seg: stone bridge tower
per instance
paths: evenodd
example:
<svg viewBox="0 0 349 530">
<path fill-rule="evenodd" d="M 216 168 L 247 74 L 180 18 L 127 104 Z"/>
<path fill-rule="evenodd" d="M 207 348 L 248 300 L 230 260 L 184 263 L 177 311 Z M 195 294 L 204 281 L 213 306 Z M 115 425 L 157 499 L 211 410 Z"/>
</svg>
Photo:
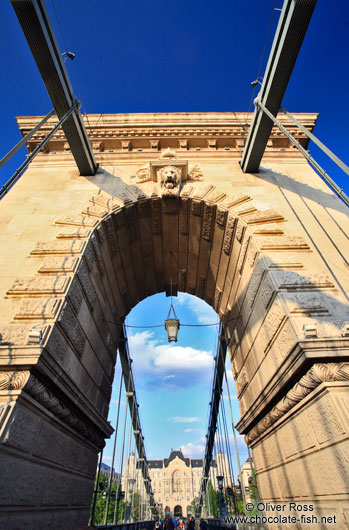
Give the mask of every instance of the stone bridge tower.
<svg viewBox="0 0 349 530">
<path fill-rule="evenodd" d="M 27 528 L 74 529 L 87 522 L 98 453 L 112 431 L 107 416 L 121 323 L 129 311 L 144 298 L 160 291 L 182 291 L 201 297 L 215 309 L 224 326 L 241 412 L 238 428 L 252 448 L 262 500 L 269 502 L 315 504 L 319 514 L 337 516 L 338 528 L 345 528 L 349 512 L 348 386 L 349 382 L 348 339 L 349 335 L 346 209 L 277 130 L 273 130 L 258 174 L 243 174 L 239 162 L 246 137 L 246 113 L 91 115 L 88 133 L 100 169 L 94 177 L 80 177 L 63 134 L 57 133 L 1 203 L 0 310 L 0 439 L 1 443 L 0 528 Z M 39 122 L 38 117 L 17 118 L 22 134 Z M 297 118 L 311 130 L 317 115 L 300 113 Z M 31 151 L 45 133 L 45 129 L 34 136 L 28 146 Z M 305 137 L 294 131 L 300 142 L 306 145 Z M 290 129 L 294 129 L 285 117 L 279 118 Z M 53 117 L 44 127 L 51 128 Z"/>
</svg>

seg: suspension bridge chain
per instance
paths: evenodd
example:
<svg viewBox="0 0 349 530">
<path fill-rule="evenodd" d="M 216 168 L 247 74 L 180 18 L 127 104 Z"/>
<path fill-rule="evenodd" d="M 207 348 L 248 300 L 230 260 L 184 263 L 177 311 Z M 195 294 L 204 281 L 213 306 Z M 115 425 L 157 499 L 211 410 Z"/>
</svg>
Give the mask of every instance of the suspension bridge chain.
<svg viewBox="0 0 349 530">
<path fill-rule="evenodd" d="M 134 379 L 132 369 L 132 361 L 129 350 L 126 327 L 122 327 L 119 345 L 119 356 L 121 369 L 112 457 L 107 489 L 103 494 L 106 499 L 103 521 L 106 526 L 112 515 L 112 524 L 125 523 L 136 512 L 141 520 L 151 519 L 157 512 L 152 489 L 140 419 Z M 116 491 L 112 491 L 115 457 L 117 442 L 118 440 L 120 445 L 119 468 Z M 96 502 L 101 472 L 102 458 L 101 454 L 97 476 L 97 481 L 92 507 L 91 524 L 94 524 Z M 120 412 L 122 386 L 124 386 L 126 399 L 125 408 L 121 431 L 119 434 Z M 138 462 L 134 459 L 134 469 L 130 470 L 129 462 L 131 454 L 135 455 L 136 451 L 138 455 Z M 110 513 L 111 499 L 115 500 L 113 514 Z M 120 509 L 120 501 L 124 501 L 125 509 Z M 127 510 L 126 504 L 131 498 L 131 503 Z M 131 492 L 131 487 L 136 486 L 136 490 Z M 105 528 L 97 524 L 97 528 Z M 128 463 L 124 468 L 124 461 Z M 126 491 L 121 491 L 123 486 Z"/>
<path fill-rule="evenodd" d="M 222 399 L 224 380 L 226 385 L 230 413 L 231 425 L 235 446 L 236 460 L 240 474 L 241 468 L 234 425 L 228 381 L 225 368 L 227 347 L 223 328 L 220 326 L 218 338 L 212 387 L 207 434 L 203 465 L 203 469 L 196 512 L 196 517 L 207 516 L 212 517 L 223 516 L 237 513 L 237 493 L 235 483 L 232 454 L 228 430 L 228 423 L 224 403 Z M 246 503 L 243 487 L 241 493 L 244 507 Z M 220 491 L 217 495 L 217 483 Z M 225 488 L 225 495 L 222 493 Z"/>
<path fill-rule="evenodd" d="M 217 346 L 217 351 L 215 359 L 215 365 L 211 395 L 208 429 L 206 437 L 206 444 L 203 463 L 203 473 L 200 486 L 199 497 L 197 508 L 197 516 L 201 516 L 202 509 L 204 502 L 205 493 L 208 485 L 210 468 L 212 460 L 213 451 L 217 427 L 217 422 L 219 406 L 221 398 L 225 363 L 226 359 L 226 343 L 222 327 L 220 325 Z"/>
</svg>

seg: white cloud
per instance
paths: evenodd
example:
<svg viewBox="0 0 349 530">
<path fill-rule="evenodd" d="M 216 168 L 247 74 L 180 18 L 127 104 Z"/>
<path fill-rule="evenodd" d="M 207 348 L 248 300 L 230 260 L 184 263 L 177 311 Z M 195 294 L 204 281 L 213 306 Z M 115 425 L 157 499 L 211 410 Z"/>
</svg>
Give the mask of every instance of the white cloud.
<svg viewBox="0 0 349 530">
<path fill-rule="evenodd" d="M 157 388 L 163 386 L 171 390 L 177 390 L 181 388 L 195 385 L 200 381 L 209 381 L 212 371 L 214 362 L 209 351 L 201 350 L 188 346 L 180 346 L 173 344 L 164 344 L 154 338 L 153 332 L 148 331 L 144 331 L 129 336 L 129 343 L 131 354 L 135 361 L 133 367 L 136 379 L 145 384 L 151 383 Z"/>
<path fill-rule="evenodd" d="M 103 455 L 103 461 L 104 463 L 109 462 L 113 461 L 112 460 L 112 457 L 107 455 Z"/>
<path fill-rule="evenodd" d="M 202 429 L 195 429 L 189 428 L 184 430 L 185 433 L 202 433 L 205 431 Z"/>
<path fill-rule="evenodd" d="M 177 416 L 175 417 L 167 418 L 167 421 L 178 423 L 191 423 L 201 421 L 201 419 L 197 417 L 185 417 Z"/>
<path fill-rule="evenodd" d="M 200 324 L 211 324 L 219 322 L 219 318 L 216 312 L 205 302 L 197 297 L 180 292 L 178 293 L 177 302 L 180 305 L 185 305 L 189 309 L 196 315 L 197 319 Z"/>
<path fill-rule="evenodd" d="M 200 441 L 196 444 L 190 443 L 181 446 L 181 450 L 182 450 L 184 456 L 192 458 L 202 458 L 204 453 L 205 447 L 204 443 Z"/>
<path fill-rule="evenodd" d="M 241 434 L 236 433 L 237 443 L 238 449 L 241 450 L 246 450 L 247 452 L 247 447 L 245 442 L 244 439 L 244 435 L 239 435 Z M 219 441 L 221 445 L 226 443 L 226 439 L 223 435 L 219 435 L 216 431 L 215 440 L 216 445 Z M 235 443 L 233 434 L 229 434 L 228 437 L 230 447 L 231 446 L 235 447 Z"/>
</svg>

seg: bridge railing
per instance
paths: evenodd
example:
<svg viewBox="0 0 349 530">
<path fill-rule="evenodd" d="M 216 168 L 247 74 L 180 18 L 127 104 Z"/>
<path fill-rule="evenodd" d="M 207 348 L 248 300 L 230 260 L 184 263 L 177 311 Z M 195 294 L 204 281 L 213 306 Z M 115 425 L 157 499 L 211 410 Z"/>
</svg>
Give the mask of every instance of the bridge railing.
<svg viewBox="0 0 349 530">
<path fill-rule="evenodd" d="M 106 529 L 110 530 L 114 529 L 121 530 L 153 530 L 155 525 L 155 521 L 151 521 L 147 520 L 148 521 L 140 521 L 128 523 L 109 524 L 105 525 L 97 525 L 90 527 L 86 527 L 92 530 L 95 529 L 99 530 Z"/>
<path fill-rule="evenodd" d="M 226 530 L 264 530 L 263 526 L 255 524 L 243 523 L 226 523 L 221 519 L 212 518 L 208 518 L 204 520 L 206 520 L 208 525 L 208 530 L 221 530 L 219 529 Z"/>
</svg>

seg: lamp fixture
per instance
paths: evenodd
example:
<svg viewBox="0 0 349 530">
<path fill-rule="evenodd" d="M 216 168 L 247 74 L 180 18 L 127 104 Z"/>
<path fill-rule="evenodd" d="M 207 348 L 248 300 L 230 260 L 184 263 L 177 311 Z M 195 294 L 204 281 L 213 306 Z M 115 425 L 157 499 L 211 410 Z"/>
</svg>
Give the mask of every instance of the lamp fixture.
<svg viewBox="0 0 349 530">
<path fill-rule="evenodd" d="M 224 477 L 223 475 L 219 475 L 215 478 L 217 478 L 218 486 L 218 487 L 221 491 L 223 488 L 223 483 Z"/>
<path fill-rule="evenodd" d="M 68 51 L 66 51 L 62 53 L 62 55 L 64 58 L 64 63 L 66 59 L 66 58 L 67 56 L 70 60 L 74 60 L 76 55 L 75 54 L 75 53 Z M 66 57 L 64 57 L 65 55 Z"/>
<path fill-rule="evenodd" d="M 171 300 L 171 303 L 167 318 L 165 321 L 165 327 L 167 334 L 169 343 L 173 342 L 177 342 L 177 337 L 178 331 L 180 327 L 180 322 L 176 314 Z M 175 318 L 170 318 L 171 310 L 173 311 L 174 317 Z"/>
<path fill-rule="evenodd" d="M 258 76 L 252 83 L 251 81 L 251 86 L 254 88 L 258 86 L 258 84 L 262 85 L 263 78 L 260 76 Z"/>
<path fill-rule="evenodd" d="M 178 331 L 180 327 L 180 322 L 176 314 L 172 301 L 172 278 L 171 280 L 171 301 L 170 308 L 168 313 L 167 318 L 165 321 L 165 327 L 167 334 L 169 343 L 173 342 L 177 342 L 177 337 Z M 174 318 L 170 318 L 171 313 L 171 309 L 173 312 Z"/>
</svg>

